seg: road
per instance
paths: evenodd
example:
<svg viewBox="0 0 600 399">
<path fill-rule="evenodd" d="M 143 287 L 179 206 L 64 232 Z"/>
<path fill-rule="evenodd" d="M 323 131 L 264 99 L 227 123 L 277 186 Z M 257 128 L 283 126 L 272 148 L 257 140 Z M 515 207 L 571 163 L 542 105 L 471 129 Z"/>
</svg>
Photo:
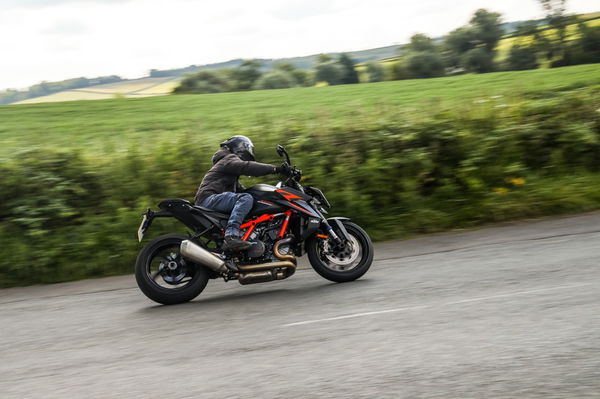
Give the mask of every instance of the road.
<svg viewBox="0 0 600 399">
<path fill-rule="evenodd" d="M 428 236 L 409 240 L 377 244 L 374 266 L 363 279 L 347 284 L 331 284 L 307 268 L 287 280 L 244 287 L 234 282 L 211 281 L 203 294 L 188 304 L 167 307 L 154 305 L 137 290 L 132 276 L 119 277 L 54 285 L 0 290 L 0 398 L 491 398 L 600 398 L 600 212 L 583 215 Z"/>
</svg>

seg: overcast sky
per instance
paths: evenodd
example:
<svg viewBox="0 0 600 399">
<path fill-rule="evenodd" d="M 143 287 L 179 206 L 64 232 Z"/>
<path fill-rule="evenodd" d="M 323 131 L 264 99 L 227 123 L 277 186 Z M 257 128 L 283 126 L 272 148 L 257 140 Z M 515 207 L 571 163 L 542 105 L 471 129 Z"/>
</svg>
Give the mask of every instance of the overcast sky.
<svg viewBox="0 0 600 399">
<path fill-rule="evenodd" d="M 128 78 L 144 77 L 151 68 L 166 69 L 224 61 L 235 58 L 275 58 L 319 53 L 357 50 L 406 43 L 413 33 L 422 32 L 434 37 L 443 35 L 453 29 L 466 23 L 475 9 L 484 8 L 501 13 L 505 22 L 543 17 L 543 12 L 536 0 L 418 0 L 217 0 L 0 0 L 0 88 L 24 88 L 43 80 L 52 81 L 82 76 L 91 77 L 116 74 Z M 600 11 L 600 2 L 596 0 L 568 0 L 568 12 Z"/>
</svg>

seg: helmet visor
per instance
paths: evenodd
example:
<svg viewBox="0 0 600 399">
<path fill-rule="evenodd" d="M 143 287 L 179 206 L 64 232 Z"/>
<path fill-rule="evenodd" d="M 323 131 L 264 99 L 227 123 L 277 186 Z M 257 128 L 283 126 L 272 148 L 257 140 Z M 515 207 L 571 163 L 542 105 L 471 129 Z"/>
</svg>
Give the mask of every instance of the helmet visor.
<svg viewBox="0 0 600 399">
<path fill-rule="evenodd" d="M 242 160 L 247 161 L 253 161 L 255 160 L 254 153 L 254 147 L 251 141 L 250 140 L 246 141 L 244 140 L 241 144 L 240 142 L 239 150 L 238 154 Z"/>
</svg>

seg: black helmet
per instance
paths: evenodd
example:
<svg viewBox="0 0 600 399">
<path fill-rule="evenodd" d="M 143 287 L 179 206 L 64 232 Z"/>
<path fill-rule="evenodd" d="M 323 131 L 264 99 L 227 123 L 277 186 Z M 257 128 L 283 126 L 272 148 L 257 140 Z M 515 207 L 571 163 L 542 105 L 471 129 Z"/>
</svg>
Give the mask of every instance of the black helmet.
<svg viewBox="0 0 600 399">
<path fill-rule="evenodd" d="M 221 147 L 228 147 L 232 153 L 236 154 L 239 158 L 245 161 L 254 161 L 255 159 L 253 151 L 254 147 L 252 141 L 248 137 L 240 135 L 236 135 L 228 139 L 220 144 Z"/>
</svg>

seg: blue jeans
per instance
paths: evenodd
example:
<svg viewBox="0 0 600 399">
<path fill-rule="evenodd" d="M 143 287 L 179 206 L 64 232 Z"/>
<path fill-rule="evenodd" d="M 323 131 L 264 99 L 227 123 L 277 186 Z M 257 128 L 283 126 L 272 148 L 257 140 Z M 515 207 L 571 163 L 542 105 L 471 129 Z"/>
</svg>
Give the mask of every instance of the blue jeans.
<svg viewBox="0 0 600 399">
<path fill-rule="evenodd" d="M 200 204 L 201 206 L 223 213 L 231 213 L 225 233 L 226 236 L 233 236 L 237 237 L 241 236 L 239 228 L 246 215 L 249 213 L 253 206 L 253 198 L 250 194 L 242 193 L 225 192 L 220 194 L 214 194 L 204 199 Z"/>
</svg>

